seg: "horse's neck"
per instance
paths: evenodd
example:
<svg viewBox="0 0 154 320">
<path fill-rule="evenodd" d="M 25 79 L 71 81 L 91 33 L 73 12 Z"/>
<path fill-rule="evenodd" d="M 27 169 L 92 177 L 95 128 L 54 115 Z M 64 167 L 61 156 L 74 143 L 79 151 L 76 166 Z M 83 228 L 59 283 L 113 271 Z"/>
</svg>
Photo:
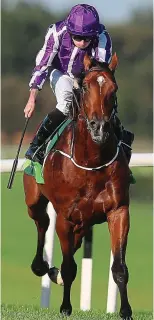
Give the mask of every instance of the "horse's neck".
<svg viewBox="0 0 154 320">
<path fill-rule="evenodd" d="M 106 163 L 110 161 L 115 156 L 117 148 L 117 143 L 116 138 L 112 137 L 109 142 L 105 145 L 103 147 L 97 144 L 93 141 L 89 132 L 87 128 L 85 120 L 79 119 L 76 126 L 74 138 L 74 147 L 73 156 L 76 161 L 81 165 L 83 166 L 96 167 Z"/>
</svg>

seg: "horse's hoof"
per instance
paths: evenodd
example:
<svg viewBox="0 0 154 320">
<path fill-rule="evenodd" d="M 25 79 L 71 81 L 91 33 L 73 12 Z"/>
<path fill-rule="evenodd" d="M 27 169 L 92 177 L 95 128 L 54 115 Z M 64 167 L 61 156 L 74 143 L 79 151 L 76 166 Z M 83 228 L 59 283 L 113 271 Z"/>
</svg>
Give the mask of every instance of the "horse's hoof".
<svg viewBox="0 0 154 320">
<path fill-rule="evenodd" d="M 50 268 L 48 271 L 48 275 L 51 281 L 62 286 L 64 285 L 60 270 L 58 268 L 54 267 Z"/>
<path fill-rule="evenodd" d="M 49 269 L 49 265 L 47 261 L 38 262 L 36 261 L 38 260 L 34 259 L 31 265 L 31 269 L 33 273 L 37 276 L 41 277 L 45 275 L 47 272 L 48 274 Z"/>
<path fill-rule="evenodd" d="M 65 316 L 70 316 L 72 312 L 72 306 L 71 305 L 67 308 L 63 307 L 63 304 L 60 308 L 60 314 L 61 312 L 62 316 L 67 317 Z"/>
<path fill-rule="evenodd" d="M 130 305 L 128 303 L 127 307 L 126 307 L 122 309 L 121 309 L 119 314 L 122 319 L 123 320 L 133 320 L 132 315 L 132 310 Z"/>
<path fill-rule="evenodd" d="M 120 315 L 121 319 L 124 320 L 133 320 L 132 316 L 124 316 Z"/>
</svg>

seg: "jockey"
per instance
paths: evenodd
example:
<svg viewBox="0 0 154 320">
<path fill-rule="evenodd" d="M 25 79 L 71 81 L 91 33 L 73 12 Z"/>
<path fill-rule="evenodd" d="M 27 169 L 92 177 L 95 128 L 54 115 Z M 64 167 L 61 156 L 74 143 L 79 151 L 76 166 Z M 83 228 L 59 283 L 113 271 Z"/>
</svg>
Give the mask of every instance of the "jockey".
<svg viewBox="0 0 154 320">
<path fill-rule="evenodd" d="M 42 146 L 45 141 L 66 118 L 68 115 L 71 102 L 70 96 L 72 96 L 74 77 L 80 74 L 83 70 L 83 60 L 85 53 L 101 62 L 110 62 L 112 55 L 112 42 L 109 34 L 105 28 L 105 26 L 99 22 L 99 15 L 94 7 L 86 4 L 79 4 L 72 8 L 67 18 L 50 26 L 47 31 L 43 47 L 39 52 L 36 58 L 36 66 L 33 71 L 32 77 L 30 81 L 30 95 L 26 106 L 24 110 L 25 117 L 31 117 L 35 108 L 37 94 L 41 89 L 47 77 L 50 77 L 50 85 L 56 97 L 57 103 L 56 108 L 49 114 L 45 117 L 27 151 L 25 157 L 43 164 L 44 152 L 43 148 L 37 149 Z M 117 130 L 117 137 L 121 140 L 121 133 L 124 132 L 125 144 L 131 146 L 133 139 L 133 135 L 122 127 L 119 119 L 115 116 L 115 134 Z M 131 148 L 126 147 L 128 155 L 128 162 L 131 155 Z M 120 138 L 118 136 L 120 131 Z"/>
</svg>

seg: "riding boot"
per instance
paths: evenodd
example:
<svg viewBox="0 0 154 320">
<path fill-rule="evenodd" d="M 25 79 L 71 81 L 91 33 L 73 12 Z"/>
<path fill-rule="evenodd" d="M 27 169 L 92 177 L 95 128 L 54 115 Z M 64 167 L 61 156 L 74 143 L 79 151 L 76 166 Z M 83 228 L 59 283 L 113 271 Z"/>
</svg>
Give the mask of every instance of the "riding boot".
<svg viewBox="0 0 154 320">
<path fill-rule="evenodd" d="M 131 157 L 132 151 L 131 146 L 134 140 L 134 134 L 131 132 L 125 129 L 121 123 L 118 117 L 115 114 L 114 121 L 114 131 L 116 136 L 117 136 L 119 142 L 121 139 L 122 143 L 122 146 L 126 156 L 128 163 L 129 164 Z M 133 184 L 136 182 L 134 177 L 133 176 L 131 169 L 130 172 L 130 183 Z"/>
<path fill-rule="evenodd" d="M 34 137 L 33 140 L 30 144 L 30 146 L 25 155 L 25 157 L 36 162 L 39 162 L 40 164 L 44 164 L 43 163 L 45 152 L 45 141 L 66 118 L 66 117 L 61 111 L 56 108 L 49 114 L 45 117 Z"/>
</svg>

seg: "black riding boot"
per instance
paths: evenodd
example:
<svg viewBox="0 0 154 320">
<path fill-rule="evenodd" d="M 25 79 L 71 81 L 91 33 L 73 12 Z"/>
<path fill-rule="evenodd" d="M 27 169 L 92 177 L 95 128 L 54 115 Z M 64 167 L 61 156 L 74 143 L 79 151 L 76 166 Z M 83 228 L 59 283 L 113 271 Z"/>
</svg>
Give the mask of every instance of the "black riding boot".
<svg viewBox="0 0 154 320">
<path fill-rule="evenodd" d="M 132 152 L 131 146 L 134 140 L 134 134 L 131 132 L 124 129 L 123 131 L 123 135 L 122 142 L 123 142 L 122 146 L 126 156 L 128 163 L 129 164 L 131 158 Z M 130 183 L 135 185 L 136 181 L 131 170 L 130 171 Z"/>
<path fill-rule="evenodd" d="M 125 144 L 122 144 L 122 146 L 125 152 L 128 163 L 130 162 L 131 154 L 131 146 L 133 142 L 134 138 L 134 134 L 131 132 L 126 130 L 121 123 L 118 117 L 115 114 L 114 121 L 114 132 L 119 142 L 120 140 Z"/>
<path fill-rule="evenodd" d="M 30 146 L 25 155 L 25 157 L 36 162 L 38 162 L 41 164 L 43 164 L 44 157 L 45 151 L 45 147 L 44 142 L 66 118 L 66 117 L 62 112 L 57 109 L 54 109 L 51 113 L 46 116 L 40 126 L 33 140 L 30 144 Z M 41 147 L 38 151 L 36 150 L 40 147 Z"/>
</svg>

